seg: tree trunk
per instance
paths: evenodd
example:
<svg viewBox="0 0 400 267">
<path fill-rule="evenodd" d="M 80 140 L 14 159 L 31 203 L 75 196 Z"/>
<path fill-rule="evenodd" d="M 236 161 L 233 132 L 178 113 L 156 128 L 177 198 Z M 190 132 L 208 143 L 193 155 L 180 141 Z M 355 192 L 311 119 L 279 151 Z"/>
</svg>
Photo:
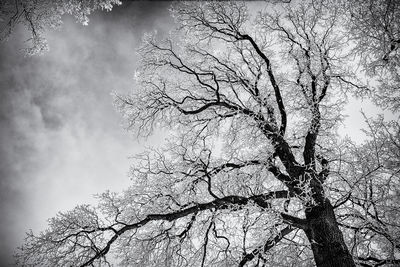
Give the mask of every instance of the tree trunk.
<svg viewBox="0 0 400 267">
<path fill-rule="evenodd" d="M 348 250 L 343 238 L 342 232 L 340 230 L 334 214 L 333 208 L 329 200 L 325 199 L 323 204 L 314 207 L 306 211 L 306 217 L 308 221 L 308 229 L 306 230 L 306 234 L 311 245 L 316 265 L 319 267 L 351 267 L 355 266 L 354 260 Z"/>
</svg>

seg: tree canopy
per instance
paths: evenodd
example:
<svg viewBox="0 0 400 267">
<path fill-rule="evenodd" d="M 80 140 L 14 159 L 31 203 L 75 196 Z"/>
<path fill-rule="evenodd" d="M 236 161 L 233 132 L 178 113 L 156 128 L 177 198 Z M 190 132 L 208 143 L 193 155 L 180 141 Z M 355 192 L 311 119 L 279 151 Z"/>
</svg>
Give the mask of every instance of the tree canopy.
<svg viewBox="0 0 400 267">
<path fill-rule="evenodd" d="M 30 233 L 17 254 L 18 264 L 46 266 L 101 266 L 113 263 L 123 266 L 392 266 L 400 264 L 400 127 L 398 121 L 385 121 L 383 117 L 367 118 L 366 141 L 359 146 L 336 132 L 343 119 L 343 108 L 349 96 L 370 97 L 383 108 L 398 112 L 400 16 L 397 1 L 268 1 L 264 3 L 222 2 L 180 2 L 172 4 L 171 15 L 175 18 L 177 27 L 167 39 L 161 40 L 154 34 L 147 34 L 140 49 L 141 63 L 135 74 L 137 87 L 132 95 L 115 95 L 115 103 L 128 123 L 128 128 L 141 139 L 157 131 L 168 130 L 166 146 L 152 148 L 138 156 L 130 172 L 132 186 L 121 193 L 106 192 L 98 195 L 99 206 L 80 205 L 68 212 L 60 213 L 50 220 L 48 229 L 38 234 Z M 108 0 L 106 8 L 116 2 Z"/>
<path fill-rule="evenodd" d="M 0 23 L 0 40 L 6 40 L 18 25 L 23 25 L 28 31 L 30 36 L 27 40 L 28 46 L 24 49 L 26 54 L 30 55 L 41 54 L 45 52 L 49 49 L 47 41 L 45 37 L 45 31 L 51 29 L 59 29 L 62 25 L 62 16 L 66 14 L 72 15 L 80 23 L 84 25 L 88 24 L 89 20 L 88 16 L 94 11 L 99 9 L 104 10 L 111 11 L 113 6 L 121 4 L 120 0 L 97 0 L 91 1 L 69 0 L 37 0 L 33 1 L 27 0 L 5 0 L 0 3 L 0 14 L 1 18 Z"/>
</svg>

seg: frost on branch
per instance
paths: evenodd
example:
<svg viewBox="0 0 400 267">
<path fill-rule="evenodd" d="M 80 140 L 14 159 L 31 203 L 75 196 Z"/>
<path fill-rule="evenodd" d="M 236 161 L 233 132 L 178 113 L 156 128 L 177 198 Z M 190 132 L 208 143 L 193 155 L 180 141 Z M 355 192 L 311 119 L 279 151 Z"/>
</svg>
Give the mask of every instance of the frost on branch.
<svg viewBox="0 0 400 267">
<path fill-rule="evenodd" d="M 41 0 L 37 1 L 23 0 L 4 0 L 0 5 L 1 18 L 0 25 L 1 34 L 0 40 L 6 40 L 15 29 L 17 25 L 21 24 L 26 28 L 31 37 L 27 40 L 29 47 L 25 49 L 26 55 L 31 55 L 40 54 L 48 50 L 48 45 L 44 35 L 45 31 L 51 29 L 59 29 L 62 24 L 62 16 L 66 14 L 72 15 L 80 23 L 84 25 L 88 24 L 89 20 L 88 16 L 94 11 L 100 9 L 110 11 L 114 5 L 120 5 L 122 1 L 116 0 L 99 0 L 91 1 L 69 0 Z"/>
<path fill-rule="evenodd" d="M 384 108 L 397 113 L 400 109 L 400 70 L 400 6 L 398 0 L 390 0 L 368 1 L 357 0 L 355 1 L 345 1 L 343 11 L 346 15 L 344 24 L 350 33 L 352 43 L 354 44 L 353 54 L 360 58 L 362 70 L 368 75 L 372 82 L 377 84 L 373 91 L 374 94 L 373 101 Z"/>
<path fill-rule="evenodd" d="M 31 266 L 73 266 L 80 262 L 85 262 L 95 251 L 99 250 L 99 246 L 104 245 L 107 234 L 107 230 L 101 231 L 96 231 L 96 229 L 101 229 L 104 225 L 102 221 L 99 217 L 96 210 L 87 205 L 81 205 L 68 212 L 60 213 L 55 217 L 49 220 L 49 228 L 36 237 L 32 232 L 28 233 L 25 243 L 20 249 L 21 254 L 18 258 L 20 264 Z"/>
<path fill-rule="evenodd" d="M 141 58 L 135 77 L 137 86 L 134 94 L 126 96 L 115 95 L 115 104 L 125 117 L 129 129 L 140 137 L 147 137 L 160 130 L 168 130 L 165 146 L 152 148 L 136 156 L 130 172 L 132 186 L 120 194 L 107 192 L 100 195 L 96 213 L 88 210 L 82 217 L 59 215 L 55 220 L 61 223 L 42 234 L 28 238 L 27 249 L 19 257 L 25 264 L 40 259 L 62 264 L 59 254 L 70 253 L 74 265 L 84 266 L 102 264 L 107 260 L 126 266 L 309 266 L 355 266 L 355 261 L 365 265 L 372 262 L 395 263 L 398 250 L 398 226 L 391 216 L 398 216 L 398 161 L 398 124 L 372 123 L 369 132 L 372 139 L 359 147 L 339 137 L 335 130 L 343 117 L 342 110 L 348 94 L 364 90 L 352 69 L 353 59 L 345 49 L 349 38 L 341 24 L 340 8 L 327 8 L 323 1 L 292 1 L 286 9 L 269 4 L 264 11 L 253 17 L 244 2 L 195 2 L 175 4 L 171 10 L 179 25 L 169 38 L 160 41 L 155 35 L 147 34 L 139 51 Z M 384 196 L 384 192 L 395 195 L 392 200 Z M 35 247 L 34 240 L 45 240 Z M 79 214 L 82 207 L 72 211 Z"/>
</svg>

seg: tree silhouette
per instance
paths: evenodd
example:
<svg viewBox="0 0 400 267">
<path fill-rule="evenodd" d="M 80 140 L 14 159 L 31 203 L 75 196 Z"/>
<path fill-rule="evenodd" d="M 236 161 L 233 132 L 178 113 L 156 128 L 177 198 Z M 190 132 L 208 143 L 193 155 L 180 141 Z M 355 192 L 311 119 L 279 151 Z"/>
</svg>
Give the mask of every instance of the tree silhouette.
<svg viewBox="0 0 400 267">
<path fill-rule="evenodd" d="M 136 74 L 138 90 L 131 96 L 116 96 L 115 102 L 128 121 L 130 129 L 139 136 L 148 136 L 159 129 L 168 129 L 170 133 L 166 147 L 151 149 L 139 155 L 131 171 L 132 186 L 120 194 L 108 192 L 99 195 L 98 207 L 82 205 L 51 219 L 47 230 L 37 235 L 29 233 L 17 256 L 19 263 L 46 266 L 97 266 L 116 262 L 124 266 L 295 266 L 374 266 L 399 264 L 400 233 L 399 214 L 400 127 L 398 123 L 367 118 L 369 140 L 360 147 L 340 137 L 335 130 L 343 118 L 342 109 L 348 94 L 365 94 L 369 90 L 358 81 L 354 67 L 354 51 L 347 47 L 353 35 L 343 24 L 348 20 L 342 6 L 319 1 L 295 2 L 269 5 L 255 16 L 254 5 L 236 2 L 192 2 L 175 4 L 171 11 L 178 25 L 168 40 L 157 40 L 156 35 L 147 34 L 140 49 L 141 65 Z"/>
</svg>

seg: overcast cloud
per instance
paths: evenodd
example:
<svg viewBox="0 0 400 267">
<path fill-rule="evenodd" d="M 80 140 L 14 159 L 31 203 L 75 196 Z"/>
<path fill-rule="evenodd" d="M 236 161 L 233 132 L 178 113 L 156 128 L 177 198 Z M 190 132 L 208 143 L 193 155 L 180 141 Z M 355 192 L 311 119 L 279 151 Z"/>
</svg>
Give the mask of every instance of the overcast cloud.
<svg viewBox="0 0 400 267">
<path fill-rule="evenodd" d="M 168 2 L 136 2 L 117 7 L 111 12 L 98 12 L 90 17 L 90 24 L 85 27 L 75 23 L 74 19 L 66 17 L 61 31 L 47 33 L 51 51 L 43 56 L 24 57 L 20 50 L 26 37 L 22 29 L 17 30 L 9 42 L 0 44 L 0 100 L 1 158 L 0 172 L 1 176 L 0 209 L 0 257 L 2 265 L 11 263 L 11 256 L 15 247 L 21 243 L 25 232 L 31 229 L 38 231 L 45 227 L 47 218 L 54 216 L 57 211 L 69 209 L 80 203 L 93 202 L 92 195 L 106 190 L 118 191 L 130 184 L 126 174 L 129 168 L 129 157 L 142 149 L 142 143 L 139 143 L 121 128 L 121 117 L 113 108 L 111 92 L 128 93 L 134 89 L 133 76 L 137 60 L 135 50 L 140 43 L 143 33 L 155 29 L 161 34 L 170 30 L 172 20 L 168 14 Z"/>
</svg>

